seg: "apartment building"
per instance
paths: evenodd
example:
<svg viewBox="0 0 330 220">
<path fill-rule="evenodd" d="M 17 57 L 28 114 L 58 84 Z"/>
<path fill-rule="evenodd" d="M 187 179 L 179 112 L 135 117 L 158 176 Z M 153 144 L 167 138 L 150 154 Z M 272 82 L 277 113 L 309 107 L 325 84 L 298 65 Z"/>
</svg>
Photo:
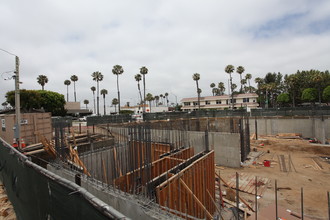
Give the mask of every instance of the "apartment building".
<svg viewBox="0 0 330 220">
<path fill-rule="evenodd" d="M 221 96 L 212 96 L 200 97 L 200 108 L 203 109 L 231 109 L 232 107 L 232 99 L 230 95 L 223 95 Z M 253 109 L 253 108 L 257 108 L 259 106 L 257 101 L 258 95 L 255 93 L 247 93 L 245 94 L 237 94 L 233 96 L 234 109 L 240 108 L 241 107 Z M 182 110 L 186 111 L 190 111 L 197 110 L 198 108 L 198 100 L 197 96 L 192 98 L 183 98 L 181 101 L 182 105 L 183 103 Z"/>
</svg>

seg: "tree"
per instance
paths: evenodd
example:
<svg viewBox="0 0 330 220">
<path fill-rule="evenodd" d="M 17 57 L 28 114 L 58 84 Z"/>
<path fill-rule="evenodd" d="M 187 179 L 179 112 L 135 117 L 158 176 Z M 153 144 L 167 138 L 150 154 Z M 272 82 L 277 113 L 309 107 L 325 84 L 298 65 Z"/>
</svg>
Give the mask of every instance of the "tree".
<svg viewBox="0 0 330 220">
<path fill-rule="evenodd" d="M 117 76 L 117 84 L 118 100 L 118 110 L 120 114 L 120 97 L 119 82 L 119 75 L 121 75 L 124 71 L 122 66 L 120 65 L 115 65 L 112 70 L 112 73 Z"/>
<path fill-rule="evenodd" d="M 76 89 L 75 84 L 77 80 L 78 82 L 78 77 L 76 75 L 72 75 L 70 78 L 70 79 L 73 83 L 74 87 L 74 99 L 76 103 Z"/>
<path fill-rule="evenodd" d="M 168 95 L 170 95 L 166 92 L 164 95 L 166 100 L 166 104 L 168 108 L 169 99 L 168 101 Z"/>
<path fill-rule="evenodd" d="M 95 93 L 96 89 L 95 86 L 93 86 L 90 88 L 93 94 L 94 110 L 94 115 L 96 113 L 96 109 L 95 100 Z"/>
<path fill-rule="evenodd" d="M 290 97 L 288 93 L 282 93 L 277 96 L 277 101 L 276 99 L 277 103 L 278 103 L 282 106 L 285 106 L 288 102 L 289 104 L 290 98 Z"/>
<path fill-rule="evenodd" d="M 97 115 L 100 115 L 99 110 L 99 82 L 103 80 L 103 76 L 101 72 L 97 71 L 95 72 L 93 72 L 92 75 L 93 80 L 97 82 Z"/>
<path fill-rule="evenodd" d="M 216 95 L 220 94 L 219 93 L 219 89 L 217 88 L 213 88 L 212 91 L 213 96 Z"/>
<path fill-rule="evenodd" d="M 142 78 L 141 74 L 136 74 L 135 76 L 135 80 L 136 80 L 138 84 L 138 88 L 140 97 L 140 105 L 144 104 L 143 103 L 143 101 L 140 87 L 140 83 L 138 82 L 140 82 Z"/>
<path fill-rule="evenodd" d="M 117 111 L 116 107 L 119 103 L 117 98 L 113 98 L 112 102 L 112 106 L 113 104 L 115 107 L 115 112 L 117 112 Z"/>
<path fill-rule="evenodd" d="M 163 100 L 163 96 L 164 98 L 163 94 L 158 95 L 160 96 L 161 100 L 161 104 L 163 105 L 164 101 Z"/>
<path fill-rule="evenodd" d="M 42 87 L 42 90 L 44 90 L 44 87 L 47 82 L 48 84 L 48 77 L 44 75 L 39 75 L 37 78 L 38 85 L 39 83 Z"/>
<path fill-rule="evenodd" d="M 146 93 L 145 95 L 146 91 L 146 86 L 145 79 L 145 75 L 148 74 L 148 70 L 147 68 L 143 66 L 143 67 L 140 68 L 140 73 L 143 77 L 143 81 L 144 93 L 143 100 L 147 99 L 146 98 Z M 145 107 L 144 105 L 143 112 L 145 112 Z"/>
<path fill-rule="evenodd" d="M 323 78 L 323 74 L 319 71 L 313 71 L 312 75 L 312 79 L 315 84 L 316 84 L 316 87 L 318 91 L 318 96 L 319 104 L 321 104 L 321 88 L 322 90 L 320 83 L 324 80 Z"/>
<path fill-rule="evenodd" d="M 64 83 L 65 86 L 66 84 L 67 88 L 67 103 L 69 101 L 69 97 L 68 88 L 71 83 L 71 81 L 69 80 L 65 80 Z"/>
<path fill-rule="evenodd" d="M 105 89 L 102 89 L 100 92 L 103 97 L 104 103 L 104 115 L 106 115 L 106 110 L 105 99 L 105 95 L 109 94 L 107 93 L 109 92 Z"/>
<path fill-rule="evenodd" d="M 329 102 L 330 102 L 330 85 L 328 86 L 323 90 L 323 95 L 322 93 L 324 101 Z"/>
<path fill-rule="evenodd" d="M 252 79 L 252 75 L 249 73 L 248 72 L 245 76 L 246 81 L 247 80 L 249 87 L 249 91 L 251 94 L 251 89 L 250 80 Z"/>
<path fill-rule="evenodd" d="M 25 109 L 25 110 L 29 111 L 33 109 L 38 109 L 42 108 L 47 112 L 51 112 L 52 116 L 63 116 L 66 114 L 66 110 L 64 108 L 65 102 L 64 95 L 54 92 L 50 91 L 38 90 L 28 90 L 22 89 L 24 90 L 20 90 L 20 100 L 21 108 Z M 9 91 L 11 92 L 7 92 L 6 96 L 7 100 L 6 100 L 11 106 L 15 107 L 15 91 Z"/>
<path fill-rule="evenodd" d="M 238 66 L 236 70 L 236 71 L 240 76 L 240 82 L 242 82 L 242 78 L 242 74 L 245 70 L 243 66 Z M 242 93 L 243 92 L 242 87 L 242 83 L 241 84 L 240 93 Z"/>
<path fill-rule="evenodd" d="M 225 87 L 223 82 L 220 82 L 218 83 L 219 95 L 223 95 L 225 90 Z"/>
<path fill-rule="evenodd" d="M 85 99 L 84 102 L 85 106 L 86 104 L 86 109 L 88 109 L 89 100 Z"/>
<path fill-rule="evenodd" d="M 227 65 L 225 69 L 225 72 L 229 74 L 230 76 L 230 83 L 231 93 L 231 97 L 232 109 L 234 109 L 233 95 L 232 84 L 232 79 L 231 72 L 232 74 L 234 70 L 234 66 L 232 65 Z"/>
<path fill-rule="evenodd" d="M 195 75 L 194 73 L 192 77 L 193 79 L 196 83 L 197 90 L 198 100 L 198 108 L 200 111 L 200 94 L 198 82 L 200 79 L 200 75 L 199 73 L 195 73 Z"/>
<path fill-rule="evenodd" d="M 302 93 L 302 97 L 301 97 L 303 101 L 312 102 L 314 104 L 318 96 L 318 92 L 317 89 L 313 88 L 308 88 L 304 89 Z"/>
<path fill-rule="evenodd" d="M 157 95 L 154 97 L 156 102 L 156 106 L 158 106 L 158 104 L 160 97 Z"/>
<path fill-rule="evenodd" d="M 149 92 L 146 96 L 146 99 L 144 100 L 149 101 L 149 105 L 150 111 L 151 113 L 151 103 L 154 99 L 153 95 L 150 93 Z"/>
<path fill-rule="evenodd" d="M 248 88 L 244 85 L 248 82 L 247 81 L 246 79 L 242 79 L 241 81 L 241 85 L 243 85 L 244 91 L 244 92 L 248 92 L 246 91 L 247 89 L 245 88 Z"/>
<path fill-rule="evenodd" d="M 211 83 L 210 86 L 210 88 L 212 89 L 212 93 L 213 97 L 215 94 L 214 90 L 215 92 L 214 87 L 215 87 L 215 83 Z"/>
</svg>

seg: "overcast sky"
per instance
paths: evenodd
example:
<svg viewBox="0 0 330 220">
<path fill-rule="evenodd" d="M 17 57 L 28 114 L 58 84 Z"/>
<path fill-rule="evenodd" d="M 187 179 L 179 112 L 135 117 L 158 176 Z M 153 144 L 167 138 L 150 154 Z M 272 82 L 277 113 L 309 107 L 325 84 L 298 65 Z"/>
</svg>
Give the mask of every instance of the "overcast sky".
<svg viewBox="0 0 330 220">
<path fill-rule="evenodd" d="M 88 99 L 92 104 L 92 93 L 89 87 L 97 85 L 90 75 L 95 71 L 101 71 L 105 78 L 100 84 L 100 89 L 107 89 L 109 93 L 106 99 L 108 106 L 116 94 L 116 78 L 111 71 L 115 64 L 123 65 L 124 73 L 119 78 L 122 104 L 129 102 L 136 105 L 139 96 L 134 75 L 138 73 L 141 66 L 146 66 L 149 70 L 146 79 L 147 91 L 155 95 L 169 93 L 170 103 L 185 97 L 196 96 L 196 88 L 191 76 L 195 73 L 201 73 L 200 85 L 203 97 L 211 95 L 210 83 L 223 81 L 227 88 L 228 74 L 224 72 L 225 65 L 245 66 L 245 73 L 251 73 L 253 78 L 262 77 L 269 72 L 280 72 L 284 74 L 292 74 L 299 70 L 317 69 L 322 71 L 330 69 L 330 0 L 237 0 L 233 1 L 207 0 L 134 0 L 126 1 L 96 0 L 92 1 L 78 0 L 65 1 L 61 0 L 0 0 L 0 47 L 20 57 L 21 89 L 42 89 L 35 78 L 41 74 L 48 76 L 49 82 L 44 89 L 58 92 L 66 96 L 66 87 L 63 82 L 74 74 L 80 78 L 76 84 L 77 90 L 77 101 Z M 5 92 L 14 89 L 14 80 L 7 80 L 13 73 L 6 73 L 15 69 L 15 57 L 0 50 L 0 103 L 5 102 Z M 69 86 L 69 101 L 73 101 L 73 86 Z M 234 74 L 234 82 L 239 84 L 239 74 Z"/>
</svg>

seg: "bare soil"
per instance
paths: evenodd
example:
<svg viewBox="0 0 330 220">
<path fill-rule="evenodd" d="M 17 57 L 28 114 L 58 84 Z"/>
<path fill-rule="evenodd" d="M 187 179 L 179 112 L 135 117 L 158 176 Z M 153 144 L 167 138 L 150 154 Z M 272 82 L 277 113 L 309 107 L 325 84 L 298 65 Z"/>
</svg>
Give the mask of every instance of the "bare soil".
<svg viewBox="0 0 330 220">
<path fill-rule="evenodd" d="M 301 188 L 303 188 L 304 195 L 303 199 L 304 211 L 304 216 L 314 219 L 324 220 L 328 218 L 328 209 L 327 192 L 330 191 L 330 161 L 322 158 L 326 156 L 330 157 L 330 145 L 325 146 L 310 144 L 307 140 L 299 139 L 280 139 L 276 137 L 259 137 L 259 140 L 251 140 L 251 151 L 254 147 L 257 152 L 264 152 L 260 157 L 256 159 L 256 164 L 237 169 L 227 168 L 219 168 L 222 178 L 229 179 L 236 172 L 241 173 L 245 173 L 259 177 L 265 177 L 271 179 L 271 183 L 263 195 L 258 201 L 259 210 L 260 210 L 275 202 L 275 181 L 276 179 L 278 188 L 283 188 L 278 190 L 278 202 L 279 206 L 297 213 L 301 214 Z M 290 154 L 292 162 L 291 169 L 286 162 L 286 172 L 281 171 L 279 155 L 283 155 L 287 160 Z M 254 206 L 254 196 L 246 193 L 240 193 L 241 196 Z M 271 161 L 271 167 L 266 167 L 262 164 L 265 159 Z M 319 166 L 314 162 L 312 158 L 315 158 L 319 162 Z"/>
<path fill-rule="evenodd" d="M 13 208 L 12 205 L 8 199 L 8 198 L 5 191 L 4 186 L 3 186 L 0 181 L 0 220 L 16 220 L 16 216 Z"/>
</svg>

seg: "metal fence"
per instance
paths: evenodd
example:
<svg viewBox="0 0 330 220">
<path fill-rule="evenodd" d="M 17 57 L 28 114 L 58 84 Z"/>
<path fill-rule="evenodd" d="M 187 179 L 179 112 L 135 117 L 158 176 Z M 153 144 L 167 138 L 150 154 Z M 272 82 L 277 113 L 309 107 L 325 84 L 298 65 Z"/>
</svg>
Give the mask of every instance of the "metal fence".
<svg viewBox="0 0 330 220">
<path fill-rule="evenodd" d="M 75 184 L 54 174 L 30 161 L 27 157 L 16 150 L 1 139 L 0 140 L 0 179 L 5 186 L 7 194 L 14 207 L 17 219 L 31 220 L 40 219 L 103 219 L 125 219 L 126 217 L 114 209 L 92 195 L 82 188 Z"/>
</svg>

